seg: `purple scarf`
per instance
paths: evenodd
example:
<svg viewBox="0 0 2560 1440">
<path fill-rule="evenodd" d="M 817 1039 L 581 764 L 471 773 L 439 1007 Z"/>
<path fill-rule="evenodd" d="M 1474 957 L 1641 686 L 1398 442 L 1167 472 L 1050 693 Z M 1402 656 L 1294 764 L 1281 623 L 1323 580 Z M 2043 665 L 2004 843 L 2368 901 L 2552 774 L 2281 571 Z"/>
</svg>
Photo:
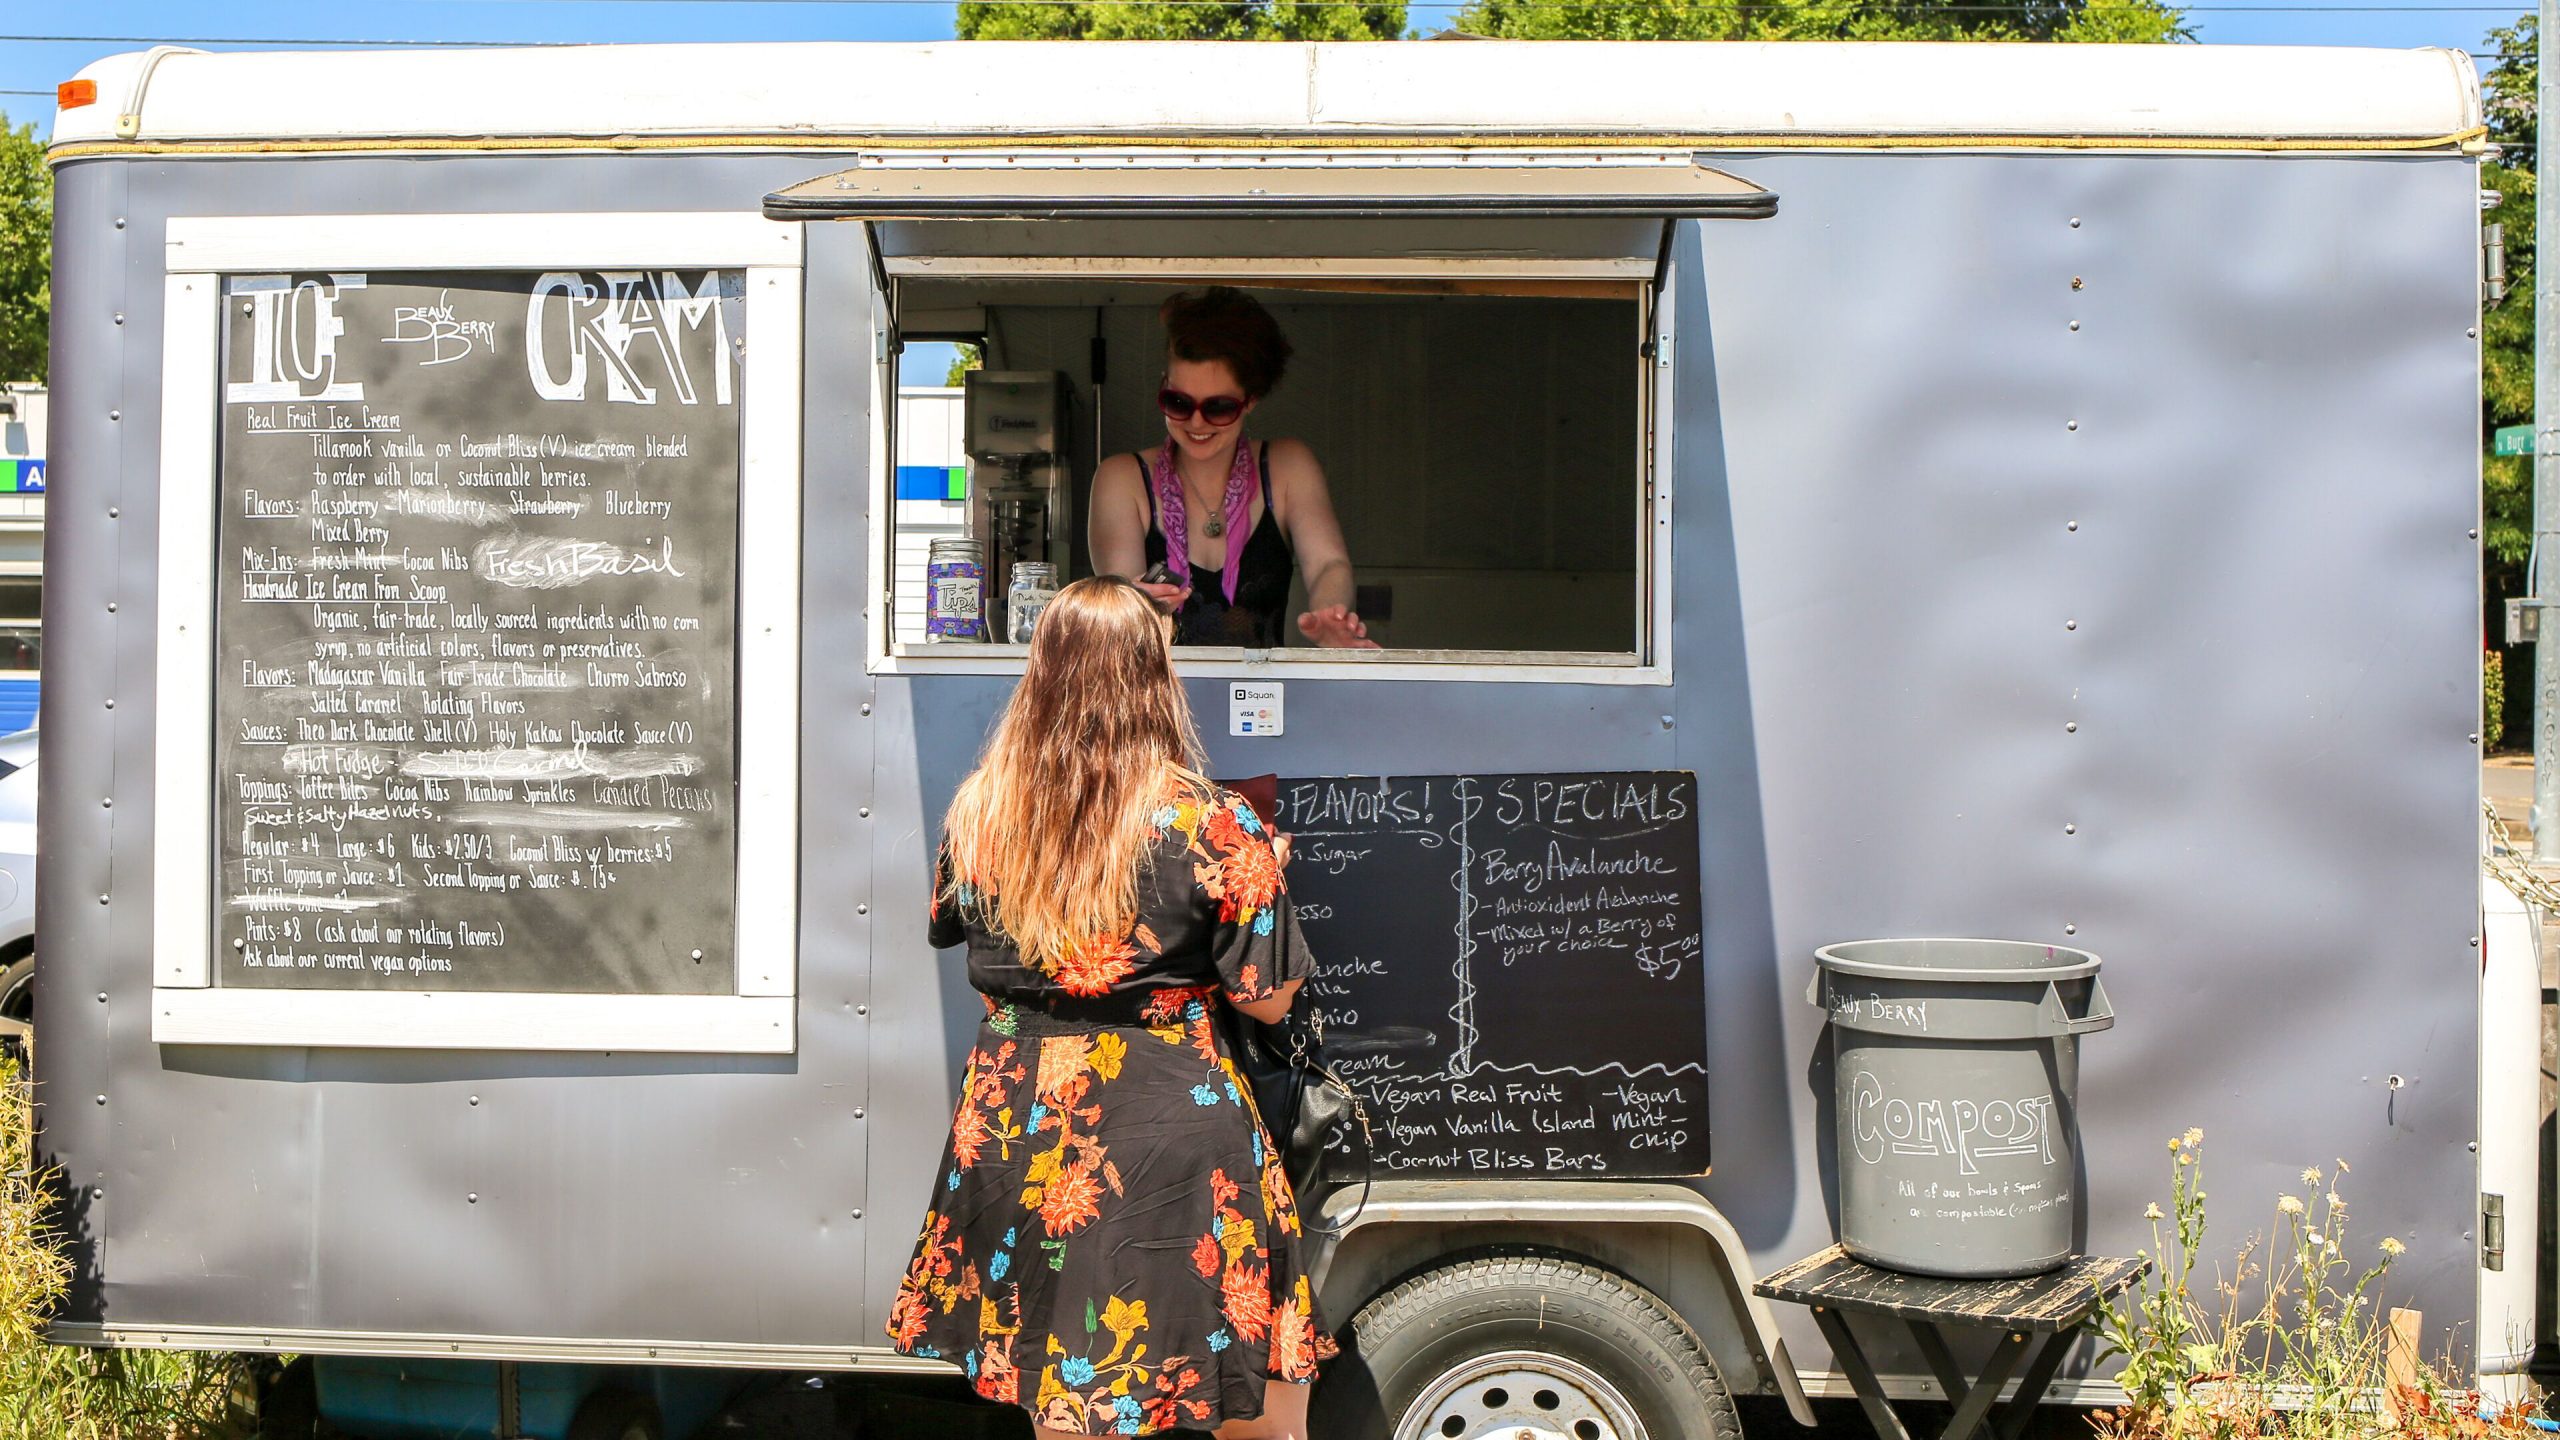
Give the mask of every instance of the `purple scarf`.
<svg viewBox="0 0 2560 1440">
<path fill-rule="evenodd" d="M 1167 564 L 1178 583 L 1188 588 L 1191 578 L 1188 548 L 1187 495 L 1174 464 L 1174 443 L 1169 436 L 1159 455 L 1152 478 L 1167 555 Z M 1239 575 L 1238 552 L 1245 536 L 1251 490 L 1256 471 L 1250 442 L 1239 432 L 1223 502 L 1228 557 L 1221 576 L 1223 595 L 1231 607 L 1235 600 Z"/>
</svg>

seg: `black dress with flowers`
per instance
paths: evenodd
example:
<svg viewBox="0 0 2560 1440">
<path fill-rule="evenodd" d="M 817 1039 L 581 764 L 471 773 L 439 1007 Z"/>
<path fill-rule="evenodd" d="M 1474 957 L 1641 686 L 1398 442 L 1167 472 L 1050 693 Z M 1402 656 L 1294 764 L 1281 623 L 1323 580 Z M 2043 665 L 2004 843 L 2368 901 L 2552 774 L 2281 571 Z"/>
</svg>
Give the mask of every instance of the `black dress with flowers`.
<svg viewBox="0 0 2560 1440">
<path fill-rule="evenodd" d="M 982 1396 L 1026 1407 L 1040 1425 L 1075 1433 L 1142 1435 L 1260 1415 L 1268 1381 L 1306 1382 L 1335 1345 L 1320 1327 L 1298 1249 L 1302 1226 L 1279 1158 L 1229 1060 L 1218 1012 L 1229 1000 L 1260 1000 L 1313 969 L 1268 837 L 1243 799 L 1223 791 L 1205 802 L 1168 804 L 1155 816 L 1151 860 L 1139 878 L 1139 920 L 1127 935 L 1099 937 L 1046 971 L 983 926 L 963 885 L 933 912 L 929 937 L 937 948 L 967 942 L 970 979 L 990 1008 L 964 1072 L 949 1148 L 887 1328 L 899 1352 L 960 1363 Z"/>
</svg>

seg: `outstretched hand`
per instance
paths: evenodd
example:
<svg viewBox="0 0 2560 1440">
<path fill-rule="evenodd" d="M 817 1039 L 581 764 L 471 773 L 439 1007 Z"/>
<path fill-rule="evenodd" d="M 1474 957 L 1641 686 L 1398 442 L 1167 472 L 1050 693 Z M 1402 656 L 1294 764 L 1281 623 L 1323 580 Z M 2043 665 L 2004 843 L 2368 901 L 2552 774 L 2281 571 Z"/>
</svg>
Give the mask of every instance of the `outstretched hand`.
<svg viewBox="0 0 2560 1440">
<path fill-rule="evenodd" d="M 1168 583 L 1159 584 L 1141 580 L 1134 582 L 1162 612 L 1169 615 L 1178 610 L 1190 598 L 1191 590 L 1187 585 Z"/>
<path fill-rule="evenodd" d="M 1297 625 L 1301 632 L 1317 646 L 1332 648 L 1381 648 L 1378 643 L 1368 638 L 1364 623 L 1344 605 L 1334 605 L 1311 610 L 1298 616 Z"/>
</svg>

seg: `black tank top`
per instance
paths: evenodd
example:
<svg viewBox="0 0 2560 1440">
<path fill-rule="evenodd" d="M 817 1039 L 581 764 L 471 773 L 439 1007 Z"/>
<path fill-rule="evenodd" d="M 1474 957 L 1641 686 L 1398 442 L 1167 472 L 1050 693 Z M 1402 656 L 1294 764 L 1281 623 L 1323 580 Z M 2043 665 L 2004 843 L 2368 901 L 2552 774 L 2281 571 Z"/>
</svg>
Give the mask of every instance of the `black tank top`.
<svg viewBox="0 0 2560 1440">
<path fill-rule="evenodd" d="M 1263 502 L 1263 516 L 1240 546 L 1231 534 L 1228 538 L 1228 563 L 1241 565 L 1233 605 L 1225 598 L 1223 569 L 1191 564 L 1191 597 L 1175 612 L 1175 645 L 1275 648 L 1284 643 L 1283 619 L 1294 569 L 1294 554 L 1273 515 L 1268 477 L 1268 442 L 1257 447 L 1257 479 Z M 1154 485 L 1147 483 L 1151 522 L 1144 541 L 1149 566 L 1166 560 L 1167 551 Z M 1135 457 L 1142 478 L 1152 475 L 1143 453 Z"/>
</svg>

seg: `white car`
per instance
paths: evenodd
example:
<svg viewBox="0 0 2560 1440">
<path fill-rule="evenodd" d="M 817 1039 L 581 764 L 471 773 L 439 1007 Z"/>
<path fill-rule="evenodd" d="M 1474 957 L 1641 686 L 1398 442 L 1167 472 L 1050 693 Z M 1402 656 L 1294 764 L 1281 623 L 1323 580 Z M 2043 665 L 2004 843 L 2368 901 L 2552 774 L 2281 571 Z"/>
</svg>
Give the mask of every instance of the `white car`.
<svg viewBox="0 0 2560 1440">
<path fill-rule="evenodd" d="M 0 1020 L 32 1021 L 33 1007 L 35 876 L 37 834 L 37 731 L 33 728 L 0 738 Z"/>
</svg>

